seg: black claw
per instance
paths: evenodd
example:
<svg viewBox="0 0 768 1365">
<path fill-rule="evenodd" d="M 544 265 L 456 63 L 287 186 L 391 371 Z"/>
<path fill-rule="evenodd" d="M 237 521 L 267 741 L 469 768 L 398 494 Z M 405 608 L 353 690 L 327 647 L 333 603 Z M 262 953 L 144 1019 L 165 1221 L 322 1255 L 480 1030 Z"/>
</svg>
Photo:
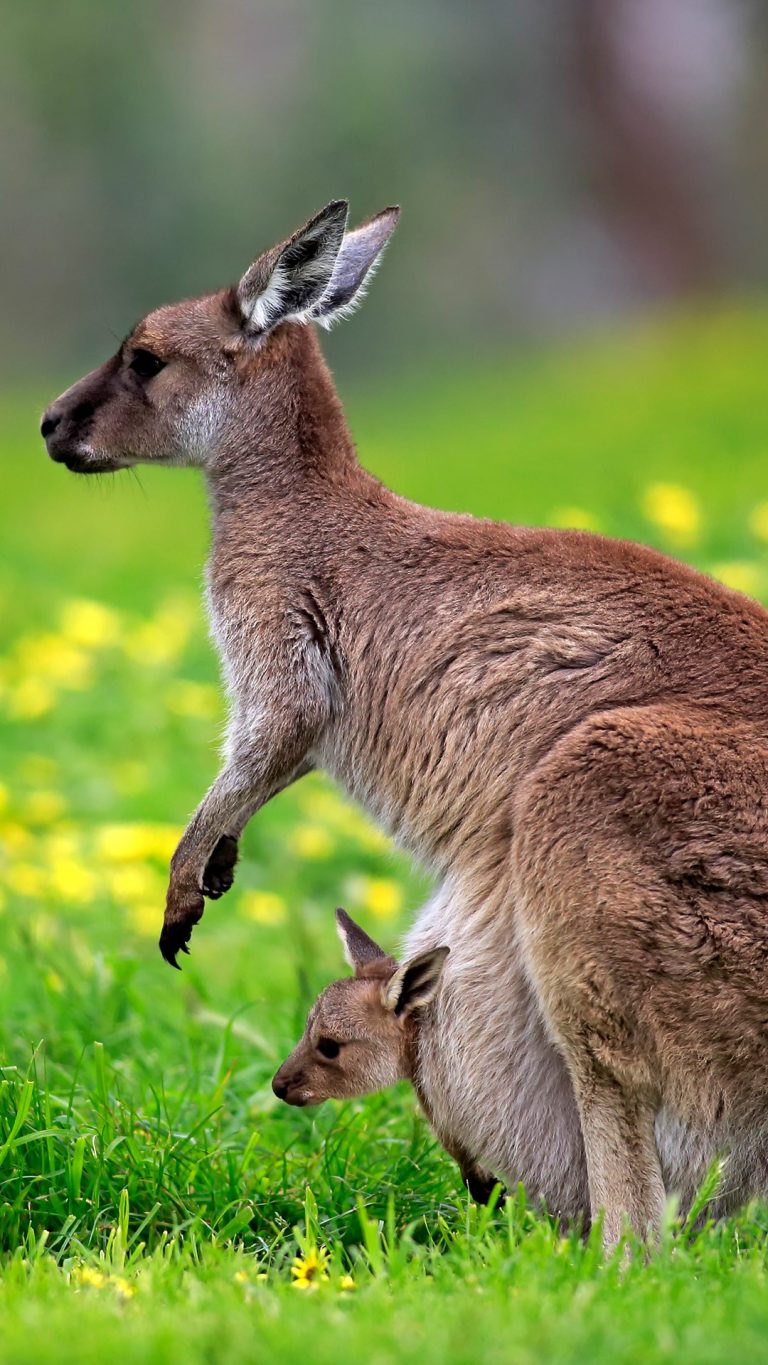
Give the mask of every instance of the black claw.
<svg viewBox="0 0 768 1365">
<path fill-rule="evenodd" d="M 190 949 L 186 943 L 181 943 L 181 951 L 187 955 L 190 955 Z"/>
<path fill-rule="evenodd" d="M 180 972 L 181 968 L 177 960 L 178 950 L 188 952 L 184 941 L 179 942 L 178 931 L 171 928 L 164 928 L 159 942 L 160 951 L 165 961 Z"/>
</svg>

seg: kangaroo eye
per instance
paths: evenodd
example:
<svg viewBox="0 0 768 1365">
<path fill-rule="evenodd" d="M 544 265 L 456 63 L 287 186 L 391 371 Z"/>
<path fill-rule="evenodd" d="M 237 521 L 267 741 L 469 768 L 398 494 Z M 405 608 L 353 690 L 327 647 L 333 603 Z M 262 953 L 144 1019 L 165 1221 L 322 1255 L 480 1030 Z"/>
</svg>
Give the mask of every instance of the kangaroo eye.
<svg viewBox="0 0 768 1365">
<path fill-rule="evenodd" d="M 340 1050 L 340 1044 L 336 1041 L 327 1037 L 322 1037 L 318 1040 L 317 1049 L 323 1057 L 330 1059 L 334 1059 L 338 1057 Z"/>
<path fill-rule="evenodd" d="M 134 353 L 129 365 L 130 369 L 142 379 L 150 379 L 159 373 L 167 363 L 151 352 L 145 349 L 138 349 Z"/>
</svg>

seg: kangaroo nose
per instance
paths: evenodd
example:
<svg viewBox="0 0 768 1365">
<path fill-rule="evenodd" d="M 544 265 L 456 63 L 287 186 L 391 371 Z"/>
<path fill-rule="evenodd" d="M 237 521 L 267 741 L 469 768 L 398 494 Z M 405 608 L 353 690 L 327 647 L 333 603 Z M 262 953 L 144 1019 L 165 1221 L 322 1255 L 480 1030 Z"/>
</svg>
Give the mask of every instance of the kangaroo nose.
<svg viewBox="0 0 768 1365">
<path fill-rule="evenodd" d="M 53 434 L 60 423 L 61 419 L 61 415 L 49 411 L 44 414 L 40 428 L 41 434 L 44 439 Z"/>
<path fill-rule="evenodd" d="M 281 1100 L 285 1100 L 288 1089 L 287 1083 L 280 1079 L 278 1073 L 273 1079 L 272 1084 L 272 1088 L 275 1095 Z"/>
</svg>

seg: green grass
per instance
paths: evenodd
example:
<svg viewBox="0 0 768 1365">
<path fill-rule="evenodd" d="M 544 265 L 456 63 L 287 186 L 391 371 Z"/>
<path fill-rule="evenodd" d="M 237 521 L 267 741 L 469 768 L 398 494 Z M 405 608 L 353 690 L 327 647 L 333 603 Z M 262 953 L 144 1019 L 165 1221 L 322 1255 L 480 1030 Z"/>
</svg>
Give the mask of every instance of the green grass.
<svg viewBox="0 0 768 1365">
<path fill-rule="evenodd" d="M 407 1089 L 303 1114 L 276 1103 L 268 1086 L 272 1072 L 297 1037 L 315 991 L 342 968 L 331 912 L 341 901 L 393 947 L 428 886 L 321 778 L 307 779 L 263 811 L 248 831 L 236 890 L 206 913 L 181 976 L 167 971 L 156 949 L 167 859 L 175 834 L 215 771 L 222 714 L 198 593 L 206 541 L 206 502 L 195 474 L 155 471 L 110 480 L 80 481 L 47 464 L 34 431 L 48 389 L 7 399 L 3 405 L 0 711 L 0 990 L 0 1359 L 223 1360 L 525 1361 L 722 1360 L 763 1352 L 768 1325 L 768 1212 L 753 1208 L 731 1223 L 692 1234 L 670 1218 L 662 1249 L 649 1263 L 603 1262 L 595 1237 L 585 1246 L 529 1211 L 521 1194 L 496 1214 L 469 1206 L 453 1165 L 433 1142 Z M 365 462 L 402 492 L 433 503 L 528 522 L 588 521 L 607 532 L 652 541 L 768 598 L 768 427 L 764 394 L 768 315 L 737 308 L 664 322 L 578 348 L 418 377 L 350 396 L 349 411 Z M 305 1293 L 291 1284 L 293 1258 L 323 1247 L 329 1277 Z"/>
</svg>

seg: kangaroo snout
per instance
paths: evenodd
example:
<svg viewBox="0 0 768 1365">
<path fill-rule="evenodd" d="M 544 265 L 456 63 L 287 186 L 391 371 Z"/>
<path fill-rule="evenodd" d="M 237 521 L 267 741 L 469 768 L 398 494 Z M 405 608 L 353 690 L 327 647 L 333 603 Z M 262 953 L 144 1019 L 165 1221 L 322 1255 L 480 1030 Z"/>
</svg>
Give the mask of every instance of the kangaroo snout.
<svg viewBox="0 0 768 1365">
<path fill-rule="evenodd" d="M 307 1084 L 307 1079 L 303 1073 L 290 1070 L 284 1065 L 279 1068 L 272 1081 L 272 1089 L 277 1098 L 294 1107 L 304 1107 L 318 1102 L 314 1097 Z"/>
</svg>

